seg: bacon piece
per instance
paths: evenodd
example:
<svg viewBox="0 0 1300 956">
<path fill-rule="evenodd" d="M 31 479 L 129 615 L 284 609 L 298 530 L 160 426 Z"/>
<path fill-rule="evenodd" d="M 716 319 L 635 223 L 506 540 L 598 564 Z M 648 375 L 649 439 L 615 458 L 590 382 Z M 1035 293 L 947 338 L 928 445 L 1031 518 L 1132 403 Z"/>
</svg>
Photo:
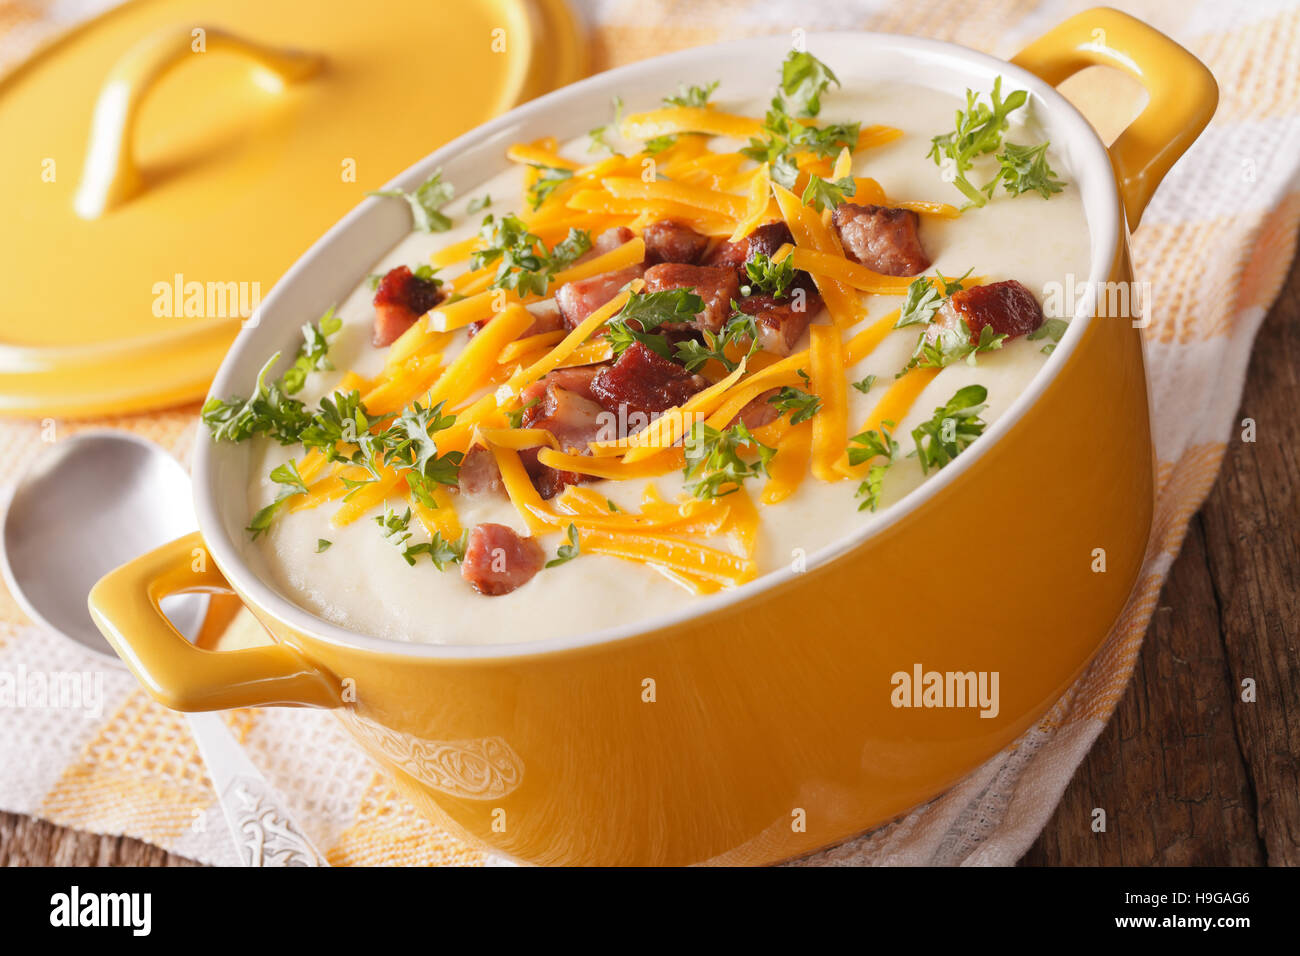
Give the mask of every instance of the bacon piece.
<svg viewBox="0 0 1300 956">
<path fill-rule="evenodd" d="M 746 260 L 748 249 L 747 239 L 743 238 L 735 242 L 725 241 L 718 244 L 705 255 L 702 264 L 707 266 L 737 269 L 741 268 Z"/>
<path fill-rule="evenodd" d="M 439 282 L 418 277 L 404 264 L 386 272 L 378 284 L 373 301 L 375 311 L 371 343 L 376 347 L 388 346 L 410 328 L 418 318 L 438 304 L 444 298 Z"/>
<path fill-rule="evenodd" d="M 884 275 L 899 276 L 912 276 L 922 273 L 931 264 L 918 237 L 919 217 L 914 211 L 873 205 L 864 206 L 851 203 L 843 203 L 835 209 L 832 218 L 848 258 Z"/>
<path fill-rule="evenodd" d="M 490 450 L 479 444 L 469 449 L 462 461 L 458 473 L 458 486 L 460 493 L 468 495 L 478 495 L 488 493 L 499 493 L 504 491 L 502 478 L 494 456 Z"/>
<path fill-rule="evenodd" d="M 708 380 L 689 372 L 679 364 L 664 357 L 640 342 L 635 342 L 622 352 L 617 361 L 599 371 L 591 382 L 591 392 L 607 411 L 617 416 L 620 423 L 642 427 L 659 414 L 682 403 L 709 385 Z M 645 421 L 633 423 L 633 415 Z"/>
<path fill-rule="evenodd" d="M 794 245 L 794 238 L 787 224 L 779 221 L 765 224 L 756 228 L 745 238 L 746 252 L 744 261 L 751 262 L 759 255 L 764 255 L 771 259 L 784 244 Z"/>
<path fill-rule="evenodd" d="M 470 531 L 461 571 L 462 578 L 480 593 L 489 596 L 499 596 L 512 592 L 532 579 L 545 563 L 545 552 L 535 539 L 521 536 L 508 526 L 492 523 L 480 523 Z"/>
<path fill-rule="evenodd" d="M 743 275 L 745 262 L 750 261 L 760 254 L 772 257 L 783 244 L 794 244 L 794 239 L 787 225 L 779 220 L 757 227 L 746 236 L 735 242 L 725 241 L 714 247 L 705 258 L 704 264 L 711 266 L 731 267 L 738 270 Z"/>
<path fill-rule="evenodd" d="M 624 269 L 567 283 L 556 291 L 555 300 L 567 328 L 572 330 L 599 308 L 615 297 L 625 284 L 643 276 L 646 270 L 642 263 Z"/>
<path fill-rule="evenodd" d="M 817 291 L 797 290 L 791 289 L 791 295 L 778 298 L 765 294 L 747 296 L 737 302 L 741 311 L 755 317 L 760 346 L 763 350 L 780 355 L 789 355 L 812 319 L 822 309 L 822 300 Z"/>
<path fill-rule="evenodd" d="M 590 250 L 574 262 L 578 263 L 584 262 L 614 250 L 636 237 L 632 230 L 624 226 L 616 226 L 605 230 L 594 238 Z"/>
<path fill-rule="evenodd" d="M 972 344 L 978 342 L 982 329 L 989 325 L 995 333 L 1014 337 L 1027 334 L 1037 329 L 1044 322 L 1044 315 L 1040 304 L 1029 289 L 1016 280 L 1008 280 L 962 290 L 953 294 L 940 309 L 926 333 L 930 341 L 934 341 L 942 329 L 956 330 L 960 319 L 964 320 L 971 333 Z"/>
<path fill-rule="evenodd" d="M 730 302 L 738 296 L 739 282 L 734 269 L 722 267 L 700 266 L 672 263 L 663 263 L 651 267 L 644 273 L 646 293 L 676 289 L 692 289 L 704 302 L 704 309 L 696 315 L 693 324 L 696 328 L 717 332 L 731 314 Z"/>
<path fill-rule="evenodd" d="M 730 427 L 738 423 L 743 424 L 751 431 L 775 421 L 781 411 L 769 400 L 778 393 L 780 389 L 774 388 L 761 393 L 749 402 L 742 408 L 728 425 Z"/>
<path fill-rule="evenodd" d="M 693 264 L 698 262 L 708 246 L 709 239 L 685 225 L 672 220 L 665 219 L 647 225 L 641 234 L 646 246 L 646 262 L 651 265 L 661 263 Z"/>
<path fill-rule="evenodd" d="M 521 426 L 525 428 L 540 428 L 551 432 L 565 451 L 571 454 L 585 453 L 589 443 L 599 437 L 615 437 L 601 433 L 608 425 L 607 413 L 593 392 L 593 380 L 603 366 L 593 365 L 558 369 L 524 388 L 519 396 L 523 407 Z"/>
<path fill-rule="evenodd" d="M 585 454 L 590 441 L 615 437 L 609 414 L 592 393 L 592 381 L 602 366 L 594 365 L 557 369 L 522 390 L 520 397 L 524 409 L 521 418 L 521 427 L 545 429 L 553 434 L 560 446 L 569 454 Z M 544 499 L 551 498 L 567 485 L 596 479 L 575 472 L 559 471 L 542 464 L 537 457 L 537 448 L 520 451 L 521 459 L 535 487 Z"/>
</svg>

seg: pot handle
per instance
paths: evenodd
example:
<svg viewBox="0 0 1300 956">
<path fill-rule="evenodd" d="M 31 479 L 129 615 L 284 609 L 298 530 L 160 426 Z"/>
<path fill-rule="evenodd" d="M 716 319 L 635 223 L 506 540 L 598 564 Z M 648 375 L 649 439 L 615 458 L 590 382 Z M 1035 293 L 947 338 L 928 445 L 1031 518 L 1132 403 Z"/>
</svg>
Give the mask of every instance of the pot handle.
<svg viewBox="0 0 1300 956">
<path fill-rule="evenodd" d="M 136 162 L 133 142 L 137 116 L 145 97 L 171 69 L 200 52 L 224 50 L 245 56 L 259 68 L 258 80 L 264 88 L 275 90 L 313 76 L 321 70 L 325 59 L 314 53 L 272 47 L 230 33 L 219 28 L 176 25 L 144 38 L 122 56 L 109 72 L 96 102 L 82 179 L 74 199 L 74 209 L 81 218 L 95 220 L 139 193 L 145 186 Z"/>
<path fill-rule="evenodd" d="M 1071 17 L 1022 50 L 1010 61 L 1055 86 L 1083 68 L 1097 64 L 1121 69 L 1142 84 L 1150 96 L 1147 106 L 1111 146 L 1109 151 L 1131 231 L 1137 228 L 1146 205 L 1164 176 L 1209 123 L 1218 103 L 1218 87 L 1209 69 L 1187 50 L 1147 24 L 1115 9 L 1098 7 Z"/>
<path fill-rule="evenodd" d="M 152 698 L 175 710 L 189 712 L 276 705 L 332 707 L 340 705 L 338 682 L 289 646 L 278 644 L 228 651 L 208 651 L 192 645 L 168 620 L 159 607 L 162 597 L 181 592 L 230 591 L 229 583 L 215 566 L 198 531 L 145 554 L 104 576 L 90 592 L 88 603 L 93 621 Z"/>
</svg>

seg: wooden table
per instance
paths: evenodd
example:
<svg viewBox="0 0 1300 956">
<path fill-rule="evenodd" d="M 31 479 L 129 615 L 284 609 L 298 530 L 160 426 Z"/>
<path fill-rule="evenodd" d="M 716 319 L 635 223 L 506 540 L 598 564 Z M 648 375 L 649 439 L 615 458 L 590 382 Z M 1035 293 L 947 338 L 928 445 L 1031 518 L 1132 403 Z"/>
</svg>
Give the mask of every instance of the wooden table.
<svg viewBox="0 0 1300 956">
<path fill-rule="evenodd" d="M 1300 260 L 1261 330 L 1249 372 L 1240 415 L 1257 421 L 1257 442 L 1243 443 L 1236 429 L 1216 485 L 1201 512 L 1194 518 L 1155 613 L 1134 678 L 1115 715 L 1069 785 L 1055 814 L 1022 862 L 1027 865 L 1300 865 L 1300 479 Z M 192 865 L 190 861 L 138 840 L 81 833 L 13 814 L 0 814 L 0 864 Z M 1108 824 L 1105 834 L 1091 831 L 1093 808 L 1105 808 Z M 1241 679 L 1255 679 L 1257 701 L 1241 702 Z"/>
</svg>

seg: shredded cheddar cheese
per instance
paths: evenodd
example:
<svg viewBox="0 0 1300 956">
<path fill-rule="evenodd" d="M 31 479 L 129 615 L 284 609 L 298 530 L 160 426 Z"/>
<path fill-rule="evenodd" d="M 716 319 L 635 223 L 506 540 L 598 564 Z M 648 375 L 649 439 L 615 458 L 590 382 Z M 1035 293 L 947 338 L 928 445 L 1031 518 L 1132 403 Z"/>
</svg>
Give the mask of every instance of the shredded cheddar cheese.
<svg viewBox="0 0 1300 956">
<path fill-rule="evenodd" d="M 812 452 L 812 472 L 822 481 L 842 480 L 843 475 L 835 469 L 835 463 L 843 452 L 847 441 L 846 427 L 847 417 L 847 383 L 843 370 L 843 348 L 839 329 L 834 326 L 815 325 L 810 327 L 811 338 L 810 357 L 810 388 L 822 401 L 821 410 L 813 417 Z"/>
<path fill-rule="evenodd" d="M 637 562 L 697 595 L 745 583 L 756 575 L 763 509 L 791 499 L 809 473 L 826 482 L 861 476 L 867 466 L 848 467 L 848 369 L 869 355 L 894 329 L 896 310 L 852 331 L 867 316 L 864 295 L 903 296 L 913 279 L 883 275 L 845 257 L 828 202 L 820 213 L 799 199 L 812 176 L 854 182 L 853 202 L 912 210 L 922 216 L 955 218 L 960 210 L 941 202 L 891 200 L 875 178 L 854 174 L 855 155 L 898 139 L 901 129 L 862 125 L 855 144 L 832 157 L 792 148 L 785 156 L 798 172 L 793 190 L 772 181 L 772 167 L 731 148 L 713 149 L 711 136 L 745 141 L 770 135 L 761 120 L 705 106 L 667 106 L 623 118 L 620 133 L 633 140 L 674 137 L 643 152 L 582 163 L 562 154 L 553 136 L 509 145 L 506 158 L 524 167 L 525 193 L 551 170 L 564 171 L 554 189 L 537 190 L 517 215 L 545 255 L 577 229 L 593 238 L 614 226 L 633 230 L 633 238 L 602 254 L 590 253 L 521 289 L 546 288 L 543 296 L 497 287 L 500 260 L 475 269 L 473 255 L 491 242 L 476 234 L 447 245 L 428 257 L 433 266 L 451 271 L 444 289 L 456 294 L 426 313 L 389 346 L 383 370 L 371 381 L 349 371 L 337 389 L 360 392 L 368 415 L 398 413 L 416 400 L 428 408 L 440 401 L 455 421 L 432 436 L 439 454 L 488 448 L 514 511 L 532 536 L 575 532 L 581 552 Z M 646 264 L 645 226 L 670 219 L 712 240 L 737 243 L 768 222 L 785 222 L 794 239 L 772 257 L 812 276 L 832 322 L 809 325 L 809 348 L 785 356 L 748 349 L 749 337 L 708 343 L 710 349 L 724 348 L 725 366 L 715 353 L 693 369 L 712 383 L 628 436 L 589 443 L 583 455 L 543 427 L 523 427 L 520 414 L 523 389 L 557 369 L 615 360 L 614 348 L 601 331 L 646 284 L 636 279 L 574 328 L 528 333 L 539 317 L 527 309 L 569 283 Z M 806 390 L 819 400 L 812 418 L 792 425 L 788 401 L 777 418 L 753 430 L 755 440 L 775 450 L 762 485 L 740 483 L 722 497 L 666 499 L 647 483 L 638 510 L 620 509 L 591 485 L 572 484 L 544 502 L 519 454 L 535 452 L 539 465 L 597 480 L 649 479 L 685 468 L 684 441 L 697 420 L 723 433 L 749 404 L 782 388 Z M 368 470 L 312 450 L 297 465 L 308 492 L 287 503 L 291 512 L 341 501 L 330 522 L 339 528 L 401 495 L 427 534 L 453 542 L 463 534 L 454 490 L 439 484 L 429 491 L 436 508 L 411 492 L 398 471 L 375 462 L 381 480 L 368 482 Z M 889 386 L 862 429 L 902 419 L 937 370 L 914 368 Z M 484 322 L 472 337 L 465 328 Z"/>
</svg>

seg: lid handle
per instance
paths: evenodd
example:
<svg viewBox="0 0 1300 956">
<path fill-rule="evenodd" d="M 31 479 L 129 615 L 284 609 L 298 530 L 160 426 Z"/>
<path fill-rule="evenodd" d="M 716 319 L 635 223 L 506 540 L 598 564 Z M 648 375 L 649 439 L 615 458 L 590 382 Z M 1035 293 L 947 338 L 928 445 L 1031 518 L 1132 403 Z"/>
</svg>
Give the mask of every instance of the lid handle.
<svg viewBox="0 0 1300 956">
<path fill-rule="evenodd" d="M 260 68 L 259 80 L 274 90 L 318 74 L 325 61 L 319 54 L 267 46 L 229 33 L 219 28 L 178 25 L 147 37 L 128 50 L 111 69 L 101 89 L 93 114 L 90 139 L 82 177 L 74 201 L 75 212 L 84 219 L 95 219 L 139 193 L 143 187 L 143 179 L 136 164 L 133 149 L 134 129 L 139 109 L 150 91 L 171 69 L 195 53 L 221 49 L 245 55 Z M 204 44 L 201 51 L 193 45 L 200 36 Z"/>
</svg>

